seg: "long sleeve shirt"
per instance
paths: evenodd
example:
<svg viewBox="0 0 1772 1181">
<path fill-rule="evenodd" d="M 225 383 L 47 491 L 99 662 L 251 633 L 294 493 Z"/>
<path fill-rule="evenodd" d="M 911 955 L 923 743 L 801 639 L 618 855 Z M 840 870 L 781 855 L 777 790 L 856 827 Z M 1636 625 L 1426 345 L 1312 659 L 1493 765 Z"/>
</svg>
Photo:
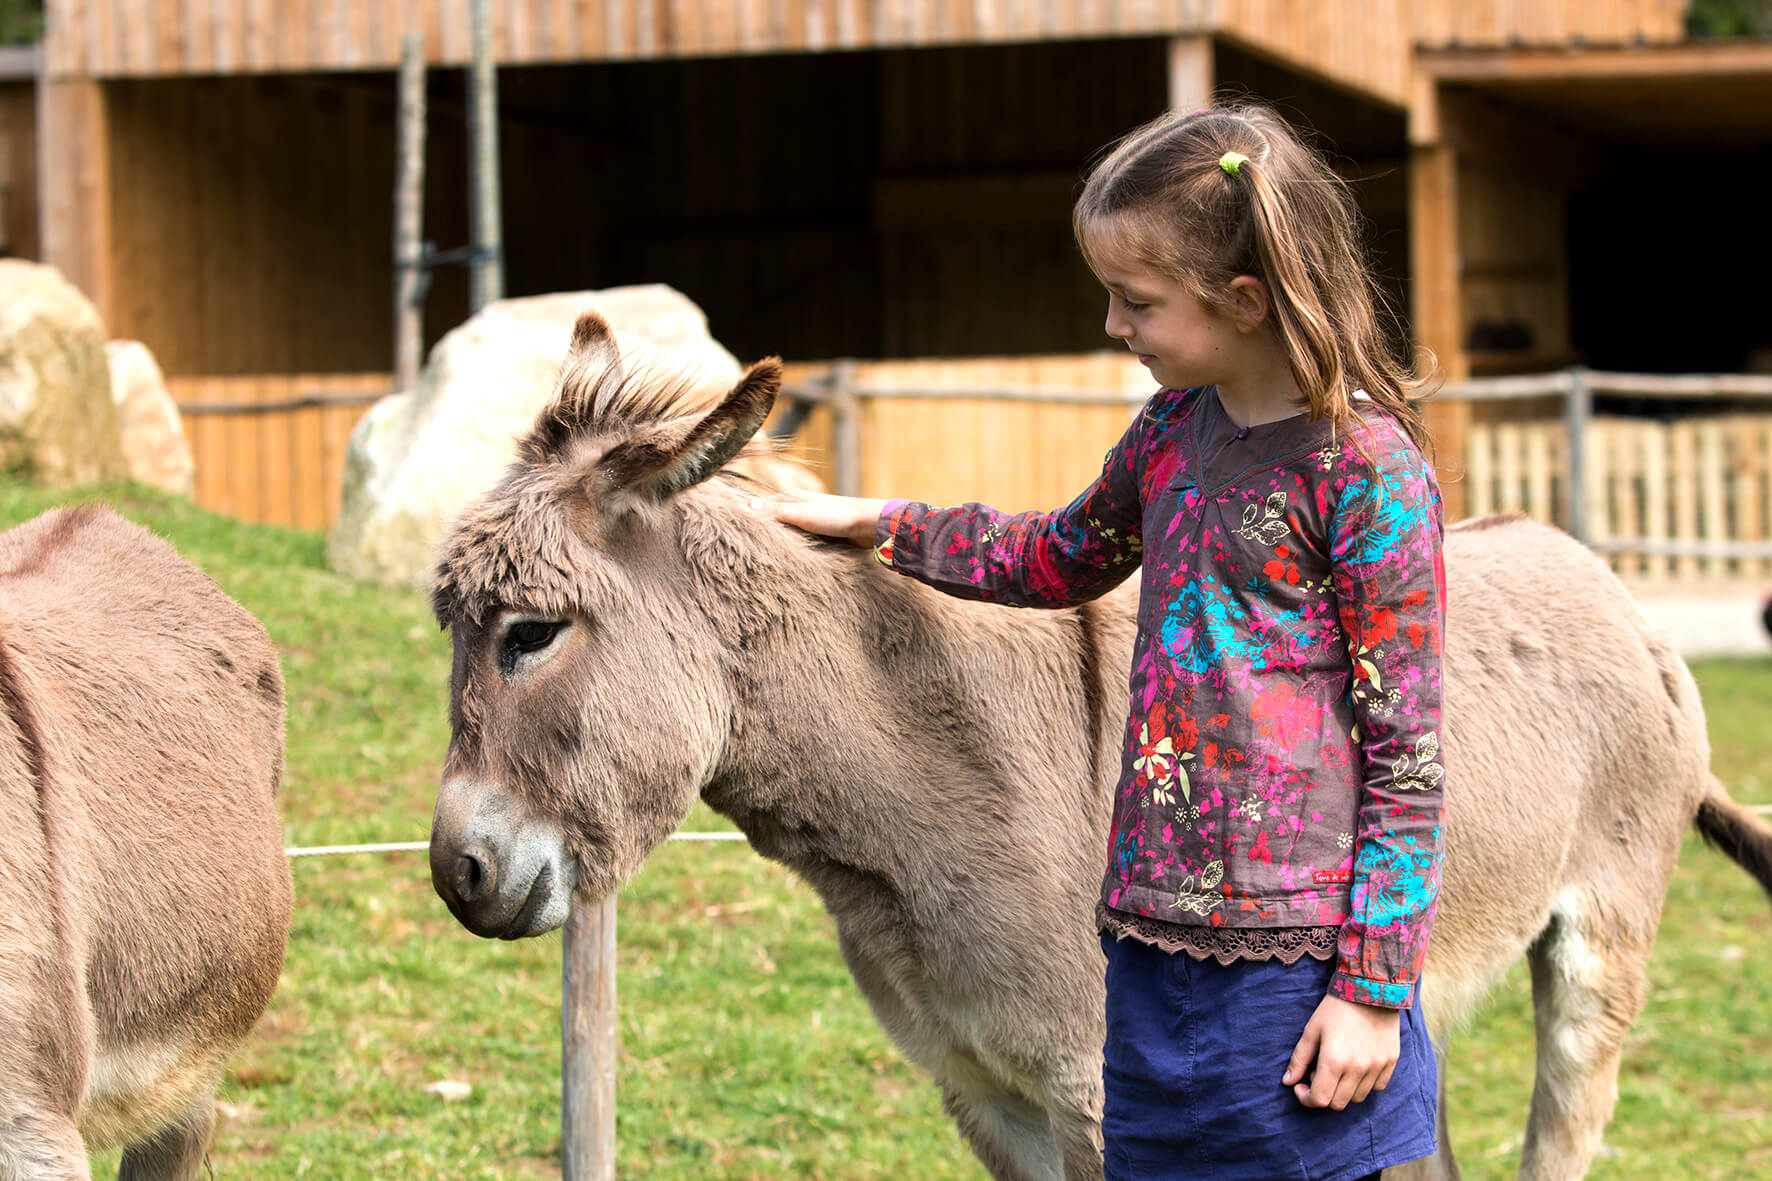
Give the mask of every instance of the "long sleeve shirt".
<svg viewBox="0 0 1772 1181">
<path fill-rule="evenodd" d="M 1333 928 L 1337 965 L 1331 993 L 1384 1008 L 1409 1005 L 1432 927 L 1442 859 L 1441 651 L 1444 602 L 1439 491 L 1429 464 L 1394 422 L 1374 410 L 1340 435 L 1303 415 L 1239 430 L 1211 388 L 1157 393 L 1107 457 L 1101 476 L 1070 505 L 1054 512 L 1007 514 L 976 504 L 940 509 L 909 502 L 889 502 L 876 529 L 876 553 L 890 567 L 955 595 L 1022 606 L 1059 607 L 1094 599 L 1142 567 L 1128 716 L 1100 902 L 1106 913 L 1162 923 L 1228 929 Z"/>
</svg>

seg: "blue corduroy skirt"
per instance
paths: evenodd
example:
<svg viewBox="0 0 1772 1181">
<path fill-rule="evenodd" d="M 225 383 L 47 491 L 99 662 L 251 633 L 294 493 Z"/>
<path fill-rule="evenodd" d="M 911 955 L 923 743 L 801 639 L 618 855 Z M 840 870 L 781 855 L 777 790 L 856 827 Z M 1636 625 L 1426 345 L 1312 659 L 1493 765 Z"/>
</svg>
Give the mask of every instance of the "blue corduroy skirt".
<svg viewBox="0 0 1772 1181">
<path fill-rule="evenodd" d="M 1104 1156 L 1107 1181 L 1350 1181 L 1434 1152 L 1437 1091 L 1435 1057 L 1417 1005 L 1402 1011 L 1399 1060 L 1388 1087 L 1343 1110 L 1304 1107 L 1281 1079 L 1299 1037 L 1324 996 L 1335 965 L 1307 957 L 1289 966 L 1278 961 L 1241 961 L 1225 966 L 1106 935 L 1107 1031 L 1104 1049 Z"/>
</svg>

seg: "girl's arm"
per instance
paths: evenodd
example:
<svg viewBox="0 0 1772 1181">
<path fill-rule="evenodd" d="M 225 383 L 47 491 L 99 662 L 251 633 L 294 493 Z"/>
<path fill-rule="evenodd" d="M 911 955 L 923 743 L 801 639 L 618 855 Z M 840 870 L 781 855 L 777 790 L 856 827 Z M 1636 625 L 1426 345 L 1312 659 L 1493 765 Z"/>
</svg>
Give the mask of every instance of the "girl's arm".
<svg viewBox="0 0 1772 1181">
<path fill-rule="evenodd" d="M 1441 714 L 1442 631 L 1445 608 L 1441 510 L 1437 485 L 1421 454 L 1392 431 L 1373 431 L 1365 437 L 1377 460 L 1350 478 L 1330 525 L 1332 573 L 1354 673 L 1350 699 L 1366 767 L 1356 839 L 1351 915 L 1343 926 L 1331 995 L 1368 1005 L 1398 1009 L 1409 1005 L 1420 974 L 1437 901 L 1441 875 L 1443 782 Z"/>
<path fill-rule="evenodd" d="M 1094 598 L 1113 588 L 1140 562 L 1142 513 L 1136 474 L 1136 457 L 1144 436 L 1142 417 L 1109 453 L 1099 478 L 1067 507 L 1056 511 L 1007 514 L 977 503 L 942 509 L 903 500 L 884 501 L 813 494 L 791 494 L 754 502 L 781 520 L 819 534 L 873 546 L 881 563 L 955 596 L 1023 606 L 1062 607 Z"/>
<path fill-rule="evenodd" d="M 1387 439 L 1366 437 L 1379 455 L 1373 469 L 1351 475 L 1331 523 L 1332 575 L 1354 670 L 1351 698 L 1366 769 L 1356 839 L 1351 913 L 1340 931 L 1337 971 L 1327 994 L 1301 1036 L 1282 1079 L 1305 1106 L 1343 1108 L 1387 1087 L 1399 1056 L 1399 1010 L 1411 1003 L 1431 928 L 1440 881 L 1443 774 L 1440 755 L 1441 649 L 1445 604 L 1439 492 L 1423 458 L 1398 435 Z"/>
</svg>

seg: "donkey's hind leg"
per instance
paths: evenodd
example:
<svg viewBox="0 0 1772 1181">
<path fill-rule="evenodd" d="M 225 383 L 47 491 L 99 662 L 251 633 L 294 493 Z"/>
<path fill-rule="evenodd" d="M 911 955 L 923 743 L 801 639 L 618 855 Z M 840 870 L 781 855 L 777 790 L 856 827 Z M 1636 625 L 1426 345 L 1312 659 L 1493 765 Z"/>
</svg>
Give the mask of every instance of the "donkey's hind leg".
<svg viewBox="0 0 1772 1181">
<path fill-rule="evenodd" d="M 1617 916 L 1628 907 L 1601 904 L 1586 890 L 1572 887 L 1553 904 L 1551 922 L 1529 949 L 1537 1044 L 1535 1081 L 1519 1176 L 1530 1181 L 1563 1181 L 1583 1177 L 1611 1116 L 1617 1095 L 1617 1077 L 1623 1043 L 1641 1008 L 1645 990 L 1645 970 L 1653 942 L 1654 918 L 1643 928 L 1629 929 Z"/>
<path fill-rule="evenodd" d="M 214 1125 L 214 1099 L 206 1095 L 186 1117 L 150 1138 L 129 1146 L 122 1155 L 118 1181 L 195 1181 L 200 1175 Z"/>
<path fill-rule="evenodd" d="M 943 1111 L 950 1116 L 994 1181 L 1072 1181 L 1060 1164 L 1046 1112 L 1025 1100 L 1001 1090 L 968 1087 L 943 1083 Z"/>
</svg>

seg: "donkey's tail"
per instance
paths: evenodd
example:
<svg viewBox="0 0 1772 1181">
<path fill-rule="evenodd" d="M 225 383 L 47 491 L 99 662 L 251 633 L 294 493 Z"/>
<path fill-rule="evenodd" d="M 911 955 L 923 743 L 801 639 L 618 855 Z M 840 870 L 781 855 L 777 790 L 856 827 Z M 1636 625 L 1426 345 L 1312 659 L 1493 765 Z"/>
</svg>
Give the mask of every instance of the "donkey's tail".
<svg viewBox="0 0 1772 1181">
<path fill-rule="evenodd" d="M 1695 822 L 1703 838 L 1712 846 L 1722 851 L 1753 876 L 1772 895 L 1772 829 L 1729 796 L 1721 783 L 1712 777 L 1709 791 L 1699 807 Z"/>
</svg>

